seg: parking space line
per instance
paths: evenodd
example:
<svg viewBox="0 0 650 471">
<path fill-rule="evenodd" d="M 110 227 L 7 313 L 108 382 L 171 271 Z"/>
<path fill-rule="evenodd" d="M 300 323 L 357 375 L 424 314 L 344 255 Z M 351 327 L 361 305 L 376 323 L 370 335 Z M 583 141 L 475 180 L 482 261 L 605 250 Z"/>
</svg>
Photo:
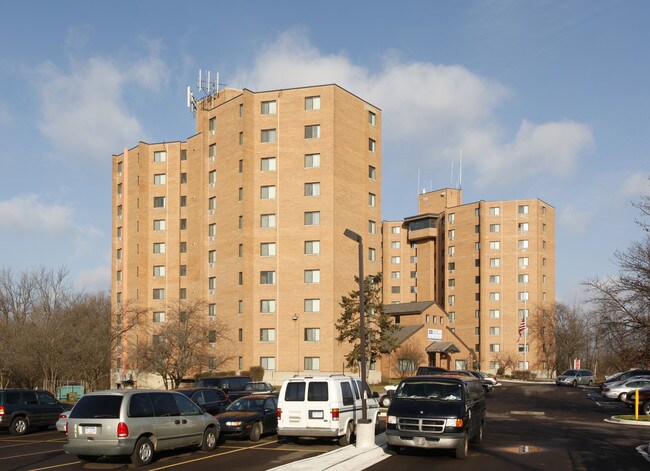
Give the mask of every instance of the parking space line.
<svg viewBox="0 0 650 471">
<path fill-rule="evenodd" d="M 43 454 L 62 453 L 64 453 L 62 449 L 56 450 L 58 449 L 54 449 L 54 450 L 35 452 L 31 453 L 27 453 L 19 455 L 14 455 L 10 456 L 0 457 L 0 461 L 3 460 L 13 459 L 20 458 L 37 455 Z"/>
<path fill-rule="evenodd" d="M 27 471 L 40 471 L 50 469 L 63 467 L 81 463 L 80 461 L 74 461 L 72 462 L 66 463 L 39 468 L 34 468 Z"/>
<path fill-rule="evenodd" d="M 175 463 L 152 469 L 151 471 L 157 471 L 170 468 L 188 464 L 191 463 L 219 457 L 225 455 L 262 447 L 270 444 L 273 442 L 266 442 L 260 444 L 248 447 L 240 448 L 227 451 L 223 453 L 211 454 L 207 456 L 201 457 L 186 461 Z M 38 471 L 36 470 L 30 470 L 33 471 Z"/>
</svg>

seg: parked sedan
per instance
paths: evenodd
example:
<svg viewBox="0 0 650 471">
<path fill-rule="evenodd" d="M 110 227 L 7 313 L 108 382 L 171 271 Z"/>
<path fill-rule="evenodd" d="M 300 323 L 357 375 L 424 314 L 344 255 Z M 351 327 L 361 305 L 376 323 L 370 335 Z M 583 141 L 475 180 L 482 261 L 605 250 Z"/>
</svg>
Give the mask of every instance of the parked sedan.
<svg viewBox="0 0 650 471">
<path fill-rule="evenodd" d="M 639 398 L 639 414 L 642 414 L 650 416 L 650 388 L 647 388 L 638 390 Z M 624 400 L 626 405 L 634 410 L 636 399 L 636 391 L 632 391 L 627 393 Z"/>
<path fill-rule="evenodd" d="M 240 398 L 235 401 L 227 408 L 225 412 L 218 414 L 216 417 L 220 424 L 223 437 L 248 437 L 250 441 L 255 442 L 259 440 L 262 434 L 269 433 L 275 433 L 277 430 L 277 395 L 251 395 Z"/>
<path fill-rule="evenodd" d="M 635 378 L 615 384 L 605 385 L 602 392 L 604 396 L 613 399 L 618 399 L 624 402 L 627 393 L 639 389 L 650 387 L 650 378 Z"/>
<path fill-rule="evenodd" d="M 276 393 L 274 386 L 267 382 L 261 381 L 256 381 L 252 382 L 247 382 L 244 388 L 247 394 L 271 394 Z"/>
<path fill-rule="evenodd" d="M 69 416 L 71 412 L 71 408 L 70 410 L 63 411 L 58 417 L 58 419 L 56 423 L 56 427 L 57 431 L 64 433 L 67 433 L 66 429 L 67 425 L 67 421 Z"/>
<path fill-rule="evenodd" d="M 210 414 L 215 415 L 226 410 L 226 409 L 231 403 L 231 402 L 227 395 L 221 389 L 215 388 L 184 388 L 175 390 L 181 393 L 188 397 L 203 409 Z"/>
<path fill-rule="evenodd" d="M 571 369 L 564 371 L 561 375 L 557 376 L 555 381 L 556 385 L 569 385 L 575 387 L 579 385 L 583 385 L 592 386 L 595 381 L 595 376 L 591 370 L 583 369 Z"/>
</svg>

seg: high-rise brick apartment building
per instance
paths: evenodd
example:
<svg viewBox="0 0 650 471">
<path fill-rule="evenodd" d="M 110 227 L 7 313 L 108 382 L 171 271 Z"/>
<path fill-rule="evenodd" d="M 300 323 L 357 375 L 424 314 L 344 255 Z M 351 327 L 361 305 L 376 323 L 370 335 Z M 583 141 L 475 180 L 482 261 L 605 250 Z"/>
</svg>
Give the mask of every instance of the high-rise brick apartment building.
<svg viewBox="0 0 650 471">
<path fill-rule="evenodd" d="M 530 327 L 529 312 L 551 306 L 555 298 L 555 208 L 538 199 L 502 201 L 485 201 L 463 204 L 461 190 L 448 188 L 420 194 L 418 215 L 400 221 L 383 223 L 383 242 L 384 302 L 386 309 L 402 327 L 402 341 L 410 337 L 425 353 L 426 362 L 455 369 L 478 368 L 495 371 L 505 356 L 515 357 L 517 369 L 545 370 L 544 358 L 533 336 L 519 335 L 519 327 L 524 318 Z M 384 374 L 398 375 L 402 367 L 398 351 L 390 367 L 382 363 Z"/>
<path fill-rule="evenodd" d="M 336 85 L 321 86 L 260 92 L 224 89 L 197 102 L 196 133 L 185 142 L 143 143 L 113 158 L 113 306 L 148 309 L 147 329 L 134 330 L 123 336 L 113 364 L 112 384 L 132 380 L 139 385 L 161 386 L 160 378 L 140 371 L 133 345 L 163 322 L 168 304 L 186 300 L 205 302 L 207 319 L 218 319 L 228 326 L 229 342 L 214 344 L 215 351 L 227 345 L 234 359 L 224 364 L 209 363 L 208 368 L 216 370 L 244 370 L 256 364 L 265 367 L 269 379 L 277 381 L 293 374 L 312 371 L 341 372 L 347 347 L 337 344 L 334 324 L 340 313 L 341 296 L 355 289 L 354 275 L 358 273 L 357 244 L 343 236 L 346 227 L 362 235 L 367 253 L 366 274 L 381 271 L 381 110 Z"/>
</svg>

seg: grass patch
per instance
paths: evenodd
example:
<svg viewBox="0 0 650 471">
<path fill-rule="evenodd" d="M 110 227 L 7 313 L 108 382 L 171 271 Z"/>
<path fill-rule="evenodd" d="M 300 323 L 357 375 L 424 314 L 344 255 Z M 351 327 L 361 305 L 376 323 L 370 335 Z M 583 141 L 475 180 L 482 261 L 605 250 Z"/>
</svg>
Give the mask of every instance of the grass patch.
<svg viewBox="0 0 650 471">
<path fill-rule="evenodd" d="M 635 416 L 633 415 L 616 415 L 615 418 L 623 420 L 635 420 Z M 649 422 L 650 422 L 650 416 L 643 415 L 639 415 L 638 420 L 638 421 Z"/>
</svg>

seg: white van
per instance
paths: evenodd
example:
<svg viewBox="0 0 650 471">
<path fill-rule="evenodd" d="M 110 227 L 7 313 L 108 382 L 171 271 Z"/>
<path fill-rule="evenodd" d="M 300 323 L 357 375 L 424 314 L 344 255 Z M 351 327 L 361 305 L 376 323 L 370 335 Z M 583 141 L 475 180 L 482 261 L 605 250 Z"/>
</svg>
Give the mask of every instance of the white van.
<svg viewBox="0 0 650 471">
<path fill-rule="evenodd" d="M 301 437 L 314 437 L 333 438 L 338 440 L 339 445 L 344 446 L 350 444 L 352 435 L 355 431 L 357 422 L 362 418 L 361 379 L 340 374 L 324 376 L 298 376 L 284 381 L 280 389 L 277 412 L 278 424 L 277 435 L 291 440 Z M 366 385 L 367 417 L 377 428 L 378 424 L 379 404 Z"/>
</svg>

